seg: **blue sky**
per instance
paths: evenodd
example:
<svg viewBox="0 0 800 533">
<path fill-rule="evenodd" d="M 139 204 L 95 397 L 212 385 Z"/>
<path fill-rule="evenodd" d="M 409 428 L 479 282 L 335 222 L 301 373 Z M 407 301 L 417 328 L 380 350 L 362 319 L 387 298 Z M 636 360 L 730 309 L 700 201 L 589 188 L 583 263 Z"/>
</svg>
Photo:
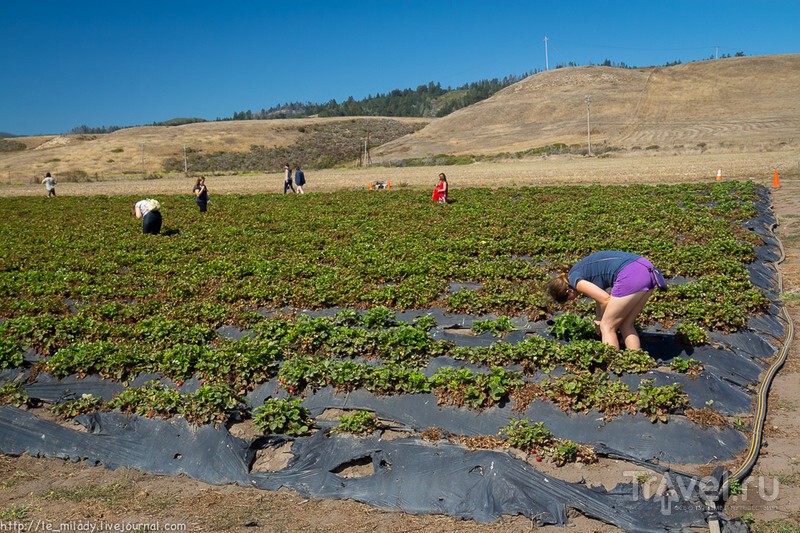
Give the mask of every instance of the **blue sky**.
<svg viewBox="0 0 800 533">
<path fill-rule="evenodd" d="M 3 0 L 0 6 L 0 131 L 21 135 L 64 133 L 83 124 L 91 127 L 144 125 L 177 117 L 228 118 L 238 111 L 257 110 L 288 102 L 322 102 L 364 97 L 433 82 L 454 87 L 470 82 L 545 69 L 545 35 L 550 69 L 559 64 L 595 65 L 607 60 L 634 66 L 662 65 L 672 61 L 688 62 L 742 51 L 746 56 L 800 53 L 800 3 L 796 0 L 559 1 L 517 0 L 293 0 L 279 1 L 207 0 Z"/>
</svg>

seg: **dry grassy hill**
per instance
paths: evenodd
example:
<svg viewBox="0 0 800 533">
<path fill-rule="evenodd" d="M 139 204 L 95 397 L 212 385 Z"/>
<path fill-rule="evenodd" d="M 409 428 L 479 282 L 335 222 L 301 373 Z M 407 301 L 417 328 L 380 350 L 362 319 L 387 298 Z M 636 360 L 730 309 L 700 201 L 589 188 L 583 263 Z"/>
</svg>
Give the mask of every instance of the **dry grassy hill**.
<svg viewBox="0 0 800 533">
<path fill-rule="evenodd" d="M 591 95 L 590 117 L 592 145 L 608 145 L 618 148 L 660 148 L 689 150 L 699 148 L 768 149 L 778 143 L 797 143 L 800 127 L 800 55 L 777 56 L 741 57 L 663 67 L 628 69 L 605 67 L 580 67 L 552 70 L 531 76 L 503 90 L 486 100 L 436 121 L 420 131 L 382 146 L 376 154 L 381 159 L 415 158 L 438 154 L 491 154 L 522 151 L 555 143 L 587 144 L 587 114 L 585 95 Z"/>
<path fill-rule="evenodd" d="M 592 144 L 596 154 L 609 147 L 617 150 L 612 158 L 583 158 L 570 155 L 549 158 L 533 157 L 449 168 L 460 184 L 539 184 L 562 179 L 581 182 L 703 179 L 721 168 L 726 176 L 765 176 L 775 168 L 795 172 L 799 166 L 796 154 L 800 143 L 800 54 L 732 58 L 666 67 L 631 69 L 604 67 L 572 67 L 537 73 L 507 88 L 488 99 L 440 119 L 385 119 L 392 121 L 427 125 L 420 130 L 371 150 L 372 163 L 445 154 L 489 155 L 519 152 L 558 143 L 586 146 L 587 135 L 586 95 L 591 95 L 590 119 Z M 248 152 L 252 146 L 285 147 L 293 145 L 304 132 L 337 121 L 355 121 L 354 117 L 252 121 L 232 121 L 129 128 L 104 135 L 75 135 L 14 138 L 28 147 L 25 151 L 0 152 L 0 195 L 40 193 L 40 179 L 51 171 L 63 185 L 71 172 L 80 171 L 94 181 L 94 189 L 60 188 L 66 194 L 109 194 L 114 191 L 100 186 L 114 181 L 134 184 L 147 174 L 163 172 L 163 161 L 170 158 L 182 161 L 184 147 L 203 152 Z M 389 168 L 313 170 L 316 191 L 367 186 L 370 181 L 385 180 L 412 186 L 433 187 L 440 167 Z M 215 191 L 242 192 L 260 191 L 252 178 L 235 181 L 233 176 Z M 150 182 L 140 187 L 158 193 L 185 189 L 182 175 L 169 176 L 181 183 Z M 281 167 L 262 169 L 268 180 L 279 179 Z M 354 162 L 360 148 L 354 145 Z"/>
<path fill-rule="evenodd" d="M 184 147 L 200 152 L 211 153 L 220 151 L 233 152 L 248 152 L 253 145 L 269 148 L 291 146 L 303 135 L 304 130 L 316 124 L 355 120 L 354 117 L 246 121 L 230 121 L 195 123 L 178 126 L 151 126 L 127 128 L 108 134 L 17 137 L 11 140 L 27 145 L 26 151 L 0 152 L 0 182 L 20 182 L 41 179 L 48 170 L 58 177 L 74 171 L 86 172 L 90 177 L 97 175 L 103 178 L 126 175 L 137 175 L 163 172 L 163 160 L 170 158 L 184 159 Z M 427 124 L 431 119 L 415 118 L 390 118 L 395 122 Z M 353 145 L 354 160 L 359 155 L 360 146 Z"/>
</svg>

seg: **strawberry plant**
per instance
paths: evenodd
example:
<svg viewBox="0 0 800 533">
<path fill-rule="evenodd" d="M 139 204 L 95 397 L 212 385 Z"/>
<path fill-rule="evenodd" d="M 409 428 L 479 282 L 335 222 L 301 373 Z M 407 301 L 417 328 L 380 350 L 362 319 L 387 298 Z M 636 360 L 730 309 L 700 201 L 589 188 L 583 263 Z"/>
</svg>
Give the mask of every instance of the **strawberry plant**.
<svg viewBox="0 0 800 533">
<path fill-rule="evenodd" d="M 4 338 L 0 338 L 0 370 L 7 368 L 14 368 L 21 367 L 24 360 L 21 347 L 18 343 L 10 339 Z"/>
<path fill-rule="evenodd" d="M 244 402 L 227 384 L 219 382 L 205 382 L 194 392 L 182 397 L 182 401 L 178 408 L 178 413 L 191 422 L 196 424 L 221 423 L 227 421 L 232 412 L 244 410 Z"/>
<path fill-rule="evenodd" d="M 614 353 L 607 367 L 609 371 L 619 375 L 626 373 L 642 374 L 650 370 L 656 366 L 656 362 L 645 350 L 637 350 L 625 349 Z"/>
<path fill-rule="evenodd" d="M 266 434 L 283 434 L 293 436 L 300 436 L 308 433 L 313 422 L 310 418 L 308 410 L 302 406 L 300 399 L 288 400 L 268 398 L 262 406 L 256 408 L 253 412 L 254 416 L 253 421 L 255 427 Z"/>
<path fill-rule="evenodd" d="M 681 323 L 676 326 L 676 337 L 678 341 L 687 346 L 700 346 L 709 342 L 709 337 L 707 331 L 696 324 L 690 323 Z"/>
<path fill-rule="evenodd" d="M 676 409 L 688 406 L 689 403 L 686 395 L 682 390 L 681 385 L 677 384 L 667 385 L 658 387 L 653 385 L 654 380 L 643 380 L 638 389 L 638 399 L 635 403 L 643 413 L 650 417 L 651 422 L 666 422 L 668 418 L 669 413 Z"/>
<path fill-rule="evenodd" d="M 136 347 L 132 347 L 108 341 L 77 342 L 59 350 L 45 363 L 45 369 L 58 377 L 63 377 L 74 373 L 80 377 L 90 374 L 98 374 L 105 377 L 121 380 L 130 378 L 143 371 L 151 369 L 151 365 L 146 355 Z"/>
<path fill-rule="evenodd" d="M 375 329 L 390 327 L 396 324 L 394 313 L 386 307 L 380 306 L 370 308 L 363 314 L 362 321 L 364 327 Z"/>
<path fill-rule="evenodd" d="M 568 439 L 564 439 L 559 441 L 553 446 L 552 457 L 557 466 L 562 466 L 567 463 L 575 461 L 579 449 L 579 445 Z"/>
<path fill-rule="evenodd" d="M 495 336 L 501 336 L 516 328 L 510 318 L 502 316 L 495 319 L 475 320 L 470 328 L 477 334 L 480 334 L 486 331 L 490 332 Z"/>
<path fill-rule="evenodd" d="M 561 362 L 569 368 L 574 369 L 592 371 L 596 369 L 605 369 L 617 356 L 617 349 L 596 340 L 585 340 L 583 341 L 575 341 L 566 345 L 560 352 Z"/>
<path fill-rule="evenodd" d="M 697 375 L 704 370 L 704 367 L 700 361 L 693 359 L 684 359 L 676 356 L 670 363 L 670 369 L 676 372 L 692 375 Z"/>
<path fill-rule="evenodd" d="M 593 405 L 592 394 L 598 387 L 607 378 L 605 374 L 582 371 L 568 373 L 559 378 L 547 379 L 542 381 L 541 386 L 547 397 L 555 401 L 565 410 L 587 412 Z"/>
<path fill-rule="evenodd" d="M 371 367 L 369 376 L 364 386 L 367 390 L 379 394 L 426 393 L 431 391 L 431 385 L 428 379 L 422 372 L 410 369 L 397 365 L 389 366 Z"/>
<path fill-rule="evenodd" d="M 416 317 L 413 321 L 415 326 L 423 331 L 428 331 L 433 328 L 437 325 L 436 319 L 429 315 L 423 315 L 425 316 Z"/>
<path fill-rule="evenodd" d="M 369 411 L 359 410 L 347 415 L 343 415 L 338 418 L 339 424 L 331 431 L 335 433 L 342 433 L 346 432 L 358 435 L 371 434 L 378 426 L 378 422 L 375 414 Z"/>
<path fill-rule="evenodd" d="M 278 373 L 278 381 L 279 385 L 289 392 L 300 394 L 308 387 L 315 389 L 325 386 L 329 380 L 327 374 L 327 367 L 330 366 L 330 361 L 320 357 L 304 356 L 295 356 L 284 362 Z"/>
<path fill-rule="evenodd" d="M 181 395 L 178 391 L 167 386 L 158 381 L 153 380 L 145 383 L 140 387 L 132 387 L 128 388 L 107 403 L 113 409 L 119 409 L 123 412 L 130 412 L 151 418 L 157 416 L 168 418 L 178 413 L 182 402 Z"/>
<path fill-rule="evenodd" d="M 69 400 L 56 404 L 51 407 L 51 411 L 55 414 L 60 416 L 65 419 L 69 418 L 73 418 L 81 414 L 100 411 L 107 409 L 102 399 L 89 394 L 82 394 L 80 398 Z"/>
<path fill-rule="evenodd" d="M 569 341 L 572 340 L 582 340 L 595 339 L 597 335 L 595 326 L 592 320 L 588 319 L 569 313 L 564 314 L 553 318 L 553 323 L 549 329 L 550 333 L 558 339 Z"/>
<path fill-rule="evenodd" d="M 505 398 L 511 389 L 522 384 L 522 380 L 518 373 L 508 371 L 499 367 L 493 367 L 489 374 L 475 373 L 465 368 L 442 367 L 430 378 L 431 386 L 437 396 L 439 403 L 462 406 L 466 405 L 477 409 L 490 406 Z"/>
<path fill-rule="evenodd" d="M 430 358 L 442 355 L 451 347 L 451 343 L 434 341 L 424 330 L 408 325 L 402 325 L 385 331 L 378 337 L 380 344 L 379 353 L 382 360 L 387 363 L 422 364 Z"/>
<path fill-rule="evenodd" d="M 516 420 L 511 420 L 509 424 L 499 429 L 501 433 L 507 434 L 506 442 L 513 447 L 529 453 L 534 452 L 538 449 L 542 449 L 550 445 L 553 440 L 552 432 L 544 427 L 544 423 L 540 422 L 533 422 L 527 419 L 520 419 Z"/>
<path fill-rule="evenodd" d="M 30 397 L 24 392 L 19 383 L 10 382 L 0 386 L 0 405 L 12 405 L 18 407 L 22 407 L 31 403 Z"/>
</svg>

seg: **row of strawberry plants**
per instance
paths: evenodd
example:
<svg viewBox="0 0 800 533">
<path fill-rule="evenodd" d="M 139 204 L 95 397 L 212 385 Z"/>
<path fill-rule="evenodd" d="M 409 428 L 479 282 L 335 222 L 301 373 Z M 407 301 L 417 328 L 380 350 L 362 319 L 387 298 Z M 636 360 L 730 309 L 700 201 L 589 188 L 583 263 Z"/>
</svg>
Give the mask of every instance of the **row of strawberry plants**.
<svg viewBox="0 0 800 533">
<path fill-rule="evenodd" d="M 644 350 L 618 350 L 597 340 L 581 340 L 568 343 L 564 343 L 540 337 L 531 337 L 515 344 L 498 341 L 488 346 L 456 347 L 449 354 L 456 359 L 489 366 L 505 366 L 518 363 L 526 374 L 532 374 L 538 370 L 549 372 L 556 367 L 562 366 L 572 371 L 585 371 L 608 370 L 617 374 L 630 373 L 643 373 L 656 366 L 656 362 Z"/>
<path fill-rule="evenodd" d="M 196 208 L 188 198 L 170 197 L 163 200 L 168 236 L 154 239 L 138 234 L 138 223 L 128 216 L 129 198 L 0 199 L 7 216 L 0 223 L 0 233 L 13 235 L 0 250 L 0 365 L 19 367 L 24 346 L 48 356 L 42 366 L 58 375 L 94 373 L 125 380 L 141 372 L 161 372 L 177 381 L 193 376 L 226 383 L 239 393 L 274 376 L 281 363 L 296 357 L 321 359 L 363 357 L 415 374 L 429 358 L 450 353 L 490 367 L 518 361 L 527 372 L 560 364 L 579 370 L 634 372 L 649 368 L 651 361 L 635 354 L 607 354 L 594 343 L 573 342 L 570 349 L 547 345 L 545 356 L 534 354 L 545 345 L 531 341 L 505 360 L 495 353 L 460 353 L 426 335 L 432 324 L 421 319 L 415 326 L 392 324 L 389 309 L 441 306 L 451 311 L 545 318 L 562 309 L 591 315 L 590 304 L 578 301 L 558 309 L 543 298 L 542 287 L 552 272 L 599 248 L 627 249 L 649 256 L 668 276 L 679 275 L 698 278 L 651 297 L 642 319 L 695 327 L 691 342 L 702 342 L 702 329 L 729 331 L 743 327 L 748 317 L 767 308 L 767 298 L 750 284 L 745 264 L 753 259 L 758 237 L 740 227 L 742 221 L 754 215 L 754 184 L 727 182 L 723 184 L 650 187 L 586 187 L 578 199 L 571 188 L 536 189 L 464 190 L 448 209 L 432 209 L 428 199 L 408 190 L 380 196 L 349 192 L 328 195 L 217 197 L 213 214 L 198 225 Z M 255 308 L 287 306 L 318 308 L 334 306 L 369 309 L 363 316 L 355 311 L 336 317 L 334 324 L 309 318 L 296 321 L 265 320 Z M 500 377 L 480 392 L 452 386 L 454 402 L 481 405 L 507 385 Z M 219 337 L 214 329 L 225 323 L 253 327 L 255 338 L 235 342 Z M 475 284 L 475 289 L 447 293 L 452 282 Z M 509 325 L 476 322 L 498 335 Z M 395 374 L 383 388 L 399 387 Z M 495 345 L 493 352 L 510 351 Z"/>
<path fill-rule="evenodd" d="M 138 387 L 130 387 L 106 402 L 90 394 L 84 394 L 77 398 L 69 399 L 53 404 L 50 409 L 53 413 L 68 419 L 82 414 L 117 410 L 150 418 L 156 417 L 169 419 L 175 416 L 182 416 L 191 423 L 198 425 L 225 423 L 235 412 L 242 416 L 247 416 L 246 402 L 243 396 L 235 391 L 228 384 L 217 382 L 203 382 L 194 392 L 182 393 L 177 389 L 155 380 L 151 380 Z M 39 406 L 41 402 L 29 397 L 22 388 L 20 383 L 8 383 L 0 387 L 0 405 L 9 404 L 20 407 L 27 406 Z"/>
<path fill-rule="evenodd" d="M 165 218 L 177 234 L 161 239 L 147 239 L 136 233 L 136 224 L 122 208 L 131 198 L 64 199 L 39 206 L 37 200 L 0 199 L 10 216 L 3 223 L 3 229 L 16 237 L 0 253 L 0 309 L 3 317 L 69 313 L 69 300 L 80 306 L 103 306 L 96 312 L 110 312 L 109 321 L 125 320 L 143 313 L 116 310 L 108 304 L 138 307 L 155 301 L 173 313 L 190 314 L 204 303 L 213 313 L 196 313 L 197 320 L 207 323 L 235 320 L 246 308 L 290 306 L 320 308 L 329 306 L 415 308 L 436 304 L 458 312 L 546 315 L 553 311 L 541 296 L 541 286 L 553 271 L 598 248 L 632 249 L 650 257 L 669 275 L 704 276 L 716 273 L 739 281 L 748 279 L 743 264 L 753 259 L 752 248 L 758 238 L 737 228 L 743 217 L 752 215 L 752 185 L 728 183 L 718 186 L 610 187 L 588 187 L 577 200 L 572 189 L 460 190 L 460 202 L 436 211 L 416 193 L 403 190 L 380 196 L 353 192 L 303 198 L 259 197 L 220 197 L 213 224 L 197 225 L 195 211 L 180 197 L 164 198 Z M 450 281 L 478 283 L 480 288 L 446 294 Z M 59 231 L 49 232 L 47 241 L 34 232 L 59 219 Z M 706 199 L 691 203 L 692 196 Z"/>
</svg>

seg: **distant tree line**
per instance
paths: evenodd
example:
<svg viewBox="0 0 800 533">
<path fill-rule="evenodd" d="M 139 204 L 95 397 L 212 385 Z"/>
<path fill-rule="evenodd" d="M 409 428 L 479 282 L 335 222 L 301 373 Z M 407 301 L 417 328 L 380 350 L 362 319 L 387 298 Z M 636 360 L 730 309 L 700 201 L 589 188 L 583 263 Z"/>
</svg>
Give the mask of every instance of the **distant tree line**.
<svg viewBox="0 0 800 533">
<path fill-rule="evenodd" d="M 73 134 L 81 134 L 85 135 L 90 134 L 104 134 L 112 132 L 126 128 L 122 126 L 111 126 L 91 127 L 84 125 L 82 125 L 71 129 L 68 133 Z"/>
<path fill-rule="evenodd" d="M 370 95 L 358 101 L 352 97 L 340 103 L 334 99 L 322 104 L 294 102 L 280 105 L 254 112 L 250 110 L 233 113 L 231 120 L 256 120 L 294 118 L 314 116 L 327 117 L 359 116 L 392 117 L 441 117 L 485 99 L 502 89 L 525 78 L 533 73 L 529 73 L 518 76 L 514 75 L 469 83 L 456 88 L 443 88 L 440 83 L 430 82 L 412 89 L 397 89 L 385 94 Z"/>
<path fill-rule="evenodd" d="M 599 65 L 601 66 L 632 69 L 639 67 L 628 65 L 623 62 L 613 63 L 610 59 L 606 59 Z M 718 57 L 720 59 L 735 57 L 744 57 L 746 53 L 739 51 L 732 56 L 731 54 L 724 54 Z M 662 66 L 667 67 L 683 64 L 681 60 L 674 60 L 676 61 L 667 62 Z M 711 60 L 718 59 L 713 55 L 707 59 Z M 577 66 L 572 61 L 566 66 Z M 561 68 L 565 65 L 557 65 L 556 68 Z"/>
<path fill-rule="evenodd" d="M 104 134 L 111 133 L 118 130 L 127 128 L 133 126 L 113 126 L 91 127 L 85 125 L 81 125 L 68 131 L 71 134 Z M 169 120 L 151 123 L 150 126 L 176 126 L 193 123 L 202 122 L 207 122 L 207 119 L 197 118 L 174 118 Z"/>
</svg>

